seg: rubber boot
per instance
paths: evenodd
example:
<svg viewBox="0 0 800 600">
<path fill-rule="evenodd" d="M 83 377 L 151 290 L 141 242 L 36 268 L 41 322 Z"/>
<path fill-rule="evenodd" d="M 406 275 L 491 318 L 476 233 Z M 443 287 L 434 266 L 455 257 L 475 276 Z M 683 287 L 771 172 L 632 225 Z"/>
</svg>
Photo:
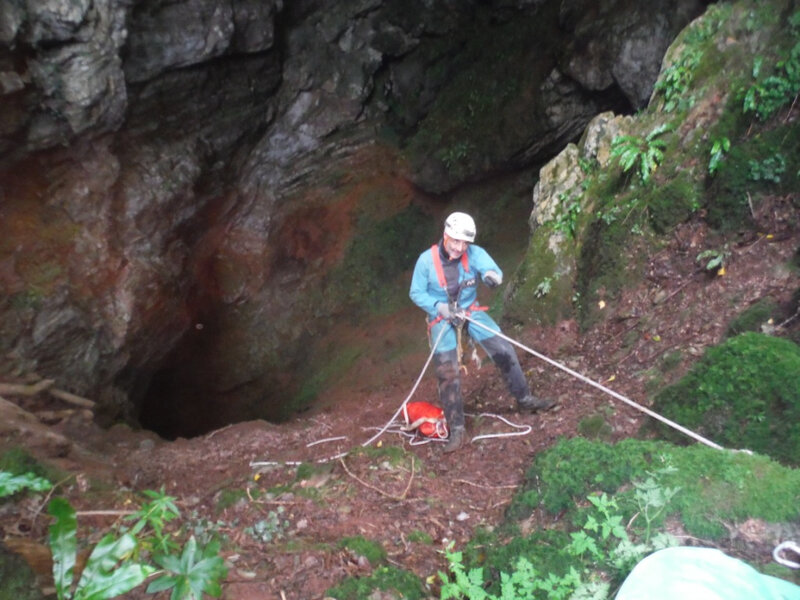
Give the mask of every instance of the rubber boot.
<svg viewBox="0 0 800 600">
<path fill-rule="evenodd" d="M 546 411 L 552 408 L 556 405 L 556 402 L 552 400 L 544 399 L 529 394 L 517 401 L 517 405 L 520 412 L 525 412 L 534 413 Z"/>
<path fill-rule="evenodd" d="M 450 432 L 448 440 L 443 449 L 443 453 L 450 453 L 459 449 L 463 444 L 466 436 L 464 427 L 455 427 L 450 430 Z"/>
</svg>

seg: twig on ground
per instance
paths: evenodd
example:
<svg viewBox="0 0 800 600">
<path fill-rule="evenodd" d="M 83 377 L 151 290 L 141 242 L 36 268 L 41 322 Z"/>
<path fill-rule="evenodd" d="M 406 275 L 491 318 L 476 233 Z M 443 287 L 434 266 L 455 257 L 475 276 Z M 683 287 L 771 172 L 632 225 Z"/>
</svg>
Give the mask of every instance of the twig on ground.
<svg viewBox="0 0 800 600">
<path fill-rule="evenodd" d="M 455 479 L 454 482 L 457 483 L 461 483 L 469 485 L 483 489 L 515 489 L 520 486 L 517 484 L 505 485 L 493 486 L 475 483 L 467 480 L 461 479 Z"/>
<path fill-rule="evenodd" d="M 136 511 L 126 510 L 89 510 L 85 511 L 76 511 L 76 516 L 124 516 L 131 515 L 136 513 Z"/>
<path fill-rule="evenodd" d="M 395 500 L 401 501 L 405 500 L 415 475 L 415 465 L 414 458 L 412 455 L 412 467 L 411 474 L 405 489 L 402 494 L 399 496 L 392 494 L 386 492 L 361 479 L 349 470 L 343 458 L 340 458 L 340 462 L 348 475 L 366 487 L 381 494 L 382 495 Z"/>
</svg>

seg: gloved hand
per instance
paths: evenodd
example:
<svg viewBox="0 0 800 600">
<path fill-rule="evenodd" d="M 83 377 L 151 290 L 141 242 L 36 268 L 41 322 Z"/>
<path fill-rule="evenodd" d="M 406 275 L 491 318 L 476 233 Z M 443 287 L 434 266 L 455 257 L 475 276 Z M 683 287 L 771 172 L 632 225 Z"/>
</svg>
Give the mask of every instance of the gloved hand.
<svg viewBox="0 0 800 600">
<path fill-rule="evenodd" d="M 494 270 L 488 270 L 484 275 L 483 279 L 487 286 L 491 288 L 494 288 L 502 284 L 502 276 Z"/>
<path fill-rule="evenodd" d="M 450 320 L 454 316 L 452 311 L 450 309 L 450 305 L 446 302 L 441 302 L 436 305 L 437 311 L 440 317 L 445 320 Z"/>
</svg>

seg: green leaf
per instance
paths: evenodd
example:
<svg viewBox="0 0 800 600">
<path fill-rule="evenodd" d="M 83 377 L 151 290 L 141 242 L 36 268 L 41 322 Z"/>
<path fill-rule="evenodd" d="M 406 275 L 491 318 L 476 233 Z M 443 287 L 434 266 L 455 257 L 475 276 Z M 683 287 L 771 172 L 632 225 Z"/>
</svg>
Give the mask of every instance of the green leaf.
<svg viewBox="0 0 800 600">
<path fill-rule="evenodd" d="M 113 533 L 107 533 L 94 548 L 88 560 L 80 579 L 75 593 L 74 600 L 104 600 L 126 593 L 143 582 L 147 577 L 155 571 L 153 567 L 129 561 L 138 544 L 136 538 L 128 532 L 115 540 Z"/>
<path fill-rule="evenodd" d="M 51 488 L 52 484 L 46 479 L 36 476 L 32 473 L 25 473 L 18 476 L 6 471 L 0 471 L 0 498 L 10 496 L 20 491 L 27 489 L 34 491 L 45 491 Z"/>
<path fill-rule="evenodd" d="M 98 574 L 88 581 L 85 586 L 76 590 L 74 600 L 106 600 L 117 597 L 130 591 L 144 582 L 156 570 L 152 566 L 136 563 L 127 563 L 108 573 Z"/>
<path fill-rule="evenodd" d="M 53 560 L 53 573 L 57 596 L 59 600 L 71 597 L 69 592 L 72 584 L 77 548 L 77 520 L 75 510 L 65 498 L 56 497 L 48 504 L 48 513 L 55 517 L 55 521 L 49 528 L 49 539 Z"/>
<path fill-rule="evenodd" d="M 152 582 L 148 587 L 148 592 L 163 591 L 172 588 L 171 599 L 176 600 L 187 598 L 201 599 L 204 593 L 216 597 L 221 596 L 221 589 L 220 582 L 227 574 L 223 559 L 217 555 L 219 551 L 219 543 L 211 542 L 204 548 L 199 548 L 193 535 L 186 543 L 180 557 L 173 555 L 165 555 L 154 557 L 155 561 L 170 573 Z"/>
</svg>

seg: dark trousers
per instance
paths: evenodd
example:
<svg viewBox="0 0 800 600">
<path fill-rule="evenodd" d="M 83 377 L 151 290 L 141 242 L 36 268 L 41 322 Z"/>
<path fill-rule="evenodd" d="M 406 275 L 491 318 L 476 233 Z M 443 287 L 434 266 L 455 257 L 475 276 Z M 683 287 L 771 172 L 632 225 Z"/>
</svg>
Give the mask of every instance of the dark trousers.
<svg viewBox="0 0 800 600">
<path fill-rule="evenodd" d="M 434 354 L 434 361 L 438 382 L 439 399 L 443 409 L 449 427 L 464 427 L 464 417 L 463 402 L 461 394 L 461 382 L 456 349 L 448 351 Z M 498 336 L 493 336 L 479 343 L 490 357 L 502 375 L 510 392 L 517 401 L 530 394 L 529 386 L 522 371 L 516 352 L 511 344 Z"/>
</svg>

